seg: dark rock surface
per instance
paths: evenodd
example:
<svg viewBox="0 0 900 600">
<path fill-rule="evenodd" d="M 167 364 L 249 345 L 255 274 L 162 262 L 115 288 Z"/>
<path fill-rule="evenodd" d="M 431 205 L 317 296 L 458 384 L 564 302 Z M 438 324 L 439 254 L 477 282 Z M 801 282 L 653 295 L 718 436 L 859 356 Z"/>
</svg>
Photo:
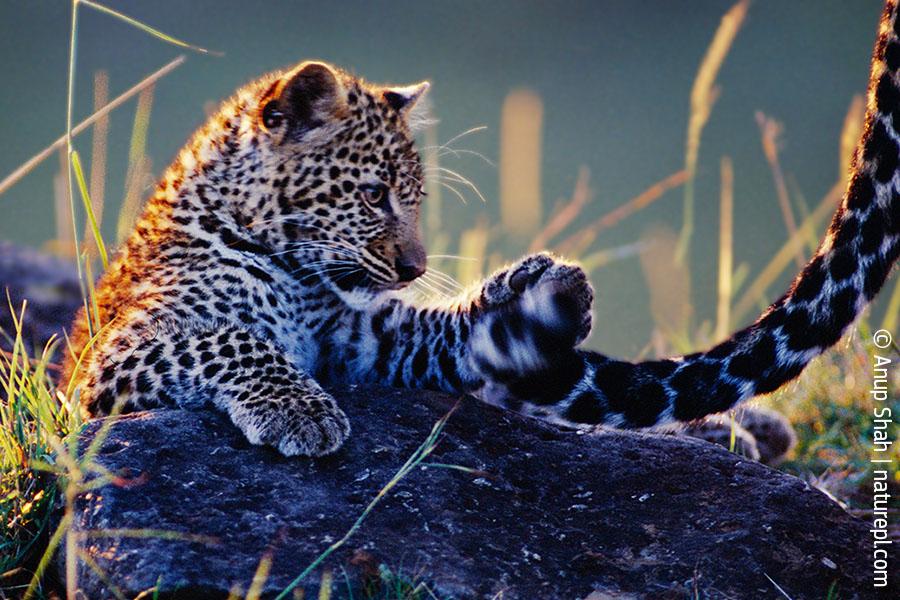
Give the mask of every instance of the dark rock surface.
<svg viewBox="0 0 900 600">
<path fill-rule="evenodd" d="M 871 585 L 871 543 L 866 524 L 850 516 L 822 494 L 797 479 L 732 454 L 715 445 L 677 436 L 604 432 L 589 435 L 567 432 L 465 399 L 450 419 L 431 461 L 480 469 L 485 476 L 436 467 L 417 469 L 392 490 L 348 543 L 325 562 L 342 581 L 341 567 L 354 579 L 374 564 L 421 574 L 438 597 L 530 599 L 622 598 L 781 598 L 768 576 L 794 599 L 826 599 L 829 586 L 836 581 L 841 598 L 878 598 Z M 155 585 L 160 574 L 165 598 L 223 598 L 236 582 L 246 590 L 262 556 L 270 551 L 273 560 L 265 591 L 277 592 L 349 529 L 366 505 L 427 436 L 432 424 L 450 409 L 454 401 L 446 396 L 423 392 L 351 389 L 336 393 L 352 422 L 354 433 L 342 451 L 324 460 L 285 459 L 269 449 L 249 446 L 226 418 L 214 412 L 153 412 L 124 417 L 112 427 L 97 460 L 108 468 L 144 478 L 142 484 L 130 487 L 105 486 L 81 500 L 75 517 L 79 529 L 151 528 L 215 536 L 219 545 L 149 538 L 91 539 L 85 550 L 129 598 Z M 111 597 L 107 587 L 89 567 L 80 564 L 80 584 L 89 599 Z M 307 598 L 316 596 L 321 569 L 305 581 Z M 345 584 L 335 584 L 334 598 L 347 597 Z M 89 438 L 99 427 L 94 422 L 84 435 Z"/>
<path fill-rule="evenodd" d="M 0 321 L 0 330 L 11 336 L 15 335 L 10 312 L 6 302 L 6 294 L 8 289 L 17 317 L 23 302 L 27 298 L 28 304 L 23 325 L 23 338 L 32 353 L 37 349 L 38 355 L 48 339 L 53 335 L 61 336 L 64 327 L 68 327 L 81 303 L 81 294 L 75 267 L 74 259 L 66 260 L 50 256 L 35 250 L 0 241 Z M 9 345 L 4 336 L 0 334 L 0 349 L 7 350 Z"/>
</svg>

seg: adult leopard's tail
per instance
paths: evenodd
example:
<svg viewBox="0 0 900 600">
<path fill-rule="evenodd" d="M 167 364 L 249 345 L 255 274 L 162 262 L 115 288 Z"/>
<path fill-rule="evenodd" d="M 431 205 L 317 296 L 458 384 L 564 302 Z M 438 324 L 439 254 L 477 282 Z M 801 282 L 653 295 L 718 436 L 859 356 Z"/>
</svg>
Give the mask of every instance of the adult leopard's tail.
<svg viewBox="0 0 900 600">
<path fill-rule="evenodd" d="M 900 89 L 900 23 L 897 16 L 897 0 L 888 0 L 884 9 L 873 56 L 864 131 L 856 153 L 850 183 L 818 251 L 794 281 L 789 291 L 753 324 L 708 351 L 674 359 L 634 363 L 618 361 L 592 352 L 577 351 L 577 359 L 562 366 L 563 381 L 548 390 L 546 379 L 518 382 L 509 389 L 519 398 L 531 396 L 530 408 L 572 423 L 605 423 L 621 427 L 646 427 L 675 420 L 686 421 L 727 410 L 747 398 L 771 392 L 796 377 L 810 361 L 838 341 L 846 329 L 880 290 L 900 252 Z"/>
</svg>

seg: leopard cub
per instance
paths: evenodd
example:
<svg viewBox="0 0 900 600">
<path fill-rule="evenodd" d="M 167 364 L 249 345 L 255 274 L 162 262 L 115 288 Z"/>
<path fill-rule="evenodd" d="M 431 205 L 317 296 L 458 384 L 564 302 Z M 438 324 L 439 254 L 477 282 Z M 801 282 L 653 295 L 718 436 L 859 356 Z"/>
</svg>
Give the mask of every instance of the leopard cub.
<svg viewBox="0 0 900 600">
<path fill-rule="evenodd" d="M 165 173 L 126 243 L 97 286 L 97 306 L 103 329 L 92 333 L 85 313 L 77 318 L 73 340 L 75 356 L 85 355 L 83 361 L 70 360 L 66 371 L 80 390 L 81 405 L 89 416 L 156 408 L 212 406 L 226 412 L 252 443 L 271 445 L 286 455 L 321 455 L 335 451 L 350 434 L 350 422 L 322 384 L 366 383 L 463 393 L 479 391 L 492 377 L 507 380 L 547 367 L 541 356 L 571 350 L 589 331 L 592 290 L 580 268 L 539 253 L 503 269 L 451 302 L 418 305 L 404 299 L 402 289 L 426 271 L 426 253 L 418 230 L 424 171 L 412 137 L 418 103 L 429 85 L 376 86 L 321 62 L 305 62 L 291 70 L 267 75 L 239 90 L 196 134 Z"/>
</svg>

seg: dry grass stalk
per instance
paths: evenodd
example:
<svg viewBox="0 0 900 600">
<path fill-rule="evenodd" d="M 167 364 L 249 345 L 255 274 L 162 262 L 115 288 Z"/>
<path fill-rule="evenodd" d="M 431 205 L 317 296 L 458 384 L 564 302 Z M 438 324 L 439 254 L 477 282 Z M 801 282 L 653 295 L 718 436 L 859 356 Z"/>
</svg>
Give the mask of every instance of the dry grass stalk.
<svg viewBox="0 0 900 600">
<path fill-rule="evenodd" d="M 500 200 L 501 218 L 505 231 L 514 236 L 533 236 L 538 229 L 542 220 L 541 199 L 541 137 L 543 106 L 540 96 L 529 90 L 515 90 L 508 95 L 503 104 L 501 120 L 500 169 Z"/>
<path fill-rule="evenodd" d="M 762 111 L 757 111 L 755 116 L 760 129 L 761 139 L 763 150 L 771 171 L 776 190 L 776 194 L 788 234 L 791 238 L 797 234 L 797 226 L 785 180 L 778 156 L 780 143 L 779 139 L 783 131 L 783 125 L 774 119 L 767 117 Z M 805 263 L 805 258 L 802 246 L 798 246 L 794 256 L 797 267 L 802 268 Z"/>
<path fill-rule="evenodd" d="M 720 170 L 721 176 L 719 250 L 718 295 L 715 338 L 721 340 L 727 336 L 730 330 L 730 308 L 733 291 L 733 167 L 731 159 L 726 156 L 721 159 Z"/>
<path fill-rule="evenodd" d="M 749 6 L 749 0 L 739 0 L 723 17 L 698 71 L 692 87 L 690 102 L 690 112 L 686 138 L 685 168 L 688 173 L 688 180 L 685 187 L 683 224 L 679 238 L 676 256 L 679 263 L 684 263 L 687 255 L 687 250 L 693 230 L 694 196 L 693 181 L 695 177 L 702 131 L 708 120 L 720 90 L 715 84 L 716 77 L 745 19 Z"/>
<path fill-rule="evenodd" d="M 685 351 L 689 349 L 688 332 L 689 319 L 692 311 L 690 301 L 690 273 L 688 269 L 674 260 L 674 253 L 677 242 L 677 236 L 673 230 L 664 226 L 656 226 L 640 237 L 645 249 L 640 254 L 640 261 L 650 294 L 651 312 L 656 326 L 673 345 L 677 351 Z"/>
<path fill-rule="evenodd" d="M 475 226 L 466 230 L 461 234 L 459 242 L 459 255 L 469 259 L 458 261 L 457 268 L 457 279 L 464 287 L 480 279 L 483 275 L 489 237 L 489 231 L 486 219 L 481 218 Z"/>
<path fill-rule="evenodd" d="M 59 171 L 53 178 L 56 237 L 51 244 L 53 251 L 64 256 L 70 257 L 75 255 L 73 232 L 71 226 L 70 208 L 68 198 L 68 179 L 67 175 L 68 161 L 65 147 L 61 147 L 58 152 L 59 160 Z"/>
<path fill-rule="evenodd" d="M 733 318 L 740 322 L 756 305 L 765 304 L 765 291 L 783 271 L 793 254 L 804 245 L 805 241 L 811 238 L 818 240 L 817 232 L 818 224 L 834 209 L 848 180 L 848 175 L 856 153 L 865 118 L 865 103 L 861 95 L 856 95 L 852 100 L 844 119 L 840 141 L 840 170 L 838 182 L 828 192 L 812 214 L 805 218 L 799 229 L 798 234 L 791 237 L 750 285 L 742 298 L 733 309 Z"/>
<path fill-rule="evenodd" d="M 184 62 L 185 56 L 180 56 L 153 73 L 109 103 L 73 128 L 71 132 L 72 137 L 81 133 L 97 121 L 110 113 L 132 97 L 168 74 Z M 6 192 L 16 183 L 57 150 L 66 148 L 68 137 L 64 134 L 49 146 L 24 163 L 0 182 L 0 195 Z"/>
<path fill-rule="evenodd" d="M 550 241 L 560 233 L 577 217 L 592 198 L 593 194 L 589 186 L 590 174 L 586 166 L 580 166 L 579 171 L 571 199 L 560 210 L 554 211 L 555 215 L 550 221 L 534 238 L 529 248 L 529 252 L 539 251 L 547 247 Z"/>
<path fill-rule="evenodd" d="M 555 248 L 559 253 L 575 255 L 579 254 L 592 243 L 601 232 L 612 227 L 629 216 L 645 208 L 660 198 L 669 190 L 684 184 L 688 178 L 688 171 L 683 170 L 677 172 L 654 184 L 641 193 L 559 243 Z"/>
<path fill-rule="evenodd" d="M 585 255 L 579 256 L 578 261 L 585 271 L 590 272 L 611 263 L 638 255 L 647 247 L 647 243 L 639 240 L 635 242 L 601 250 Z"/>
<path fill-rule="evenodd" d="M 845 185 L 843 181 L 835 184 L 808 218 L 801 224 L 798 234 L 788 239 L 748 288 L 741 299 L 735 306 L 733 310 L 733 319 L 739 323 L 751 310 L 766 303 L 766 290 L 784 270 L 790 262 L 798 247 L 802 247 L 805 243 L 805 239 L 808 230 L 816 230 L 825 218 L 834 211 L 836 203 L 840 200 Z"/>
<path fill-rule="evenodd" d="M 129 233 L 138 215 L 143 197 L 143 193 L 151 174 L 151 165 L 150 160 L 146 153 L 146 140 L 152 106 L 154 86 L 150 85 L 140 93 L 135 114 L 129 151 L 128 170 L 126 177 L 125 195 L 117 226 L 117 240 L 121 242 Z"/>
<path fill-rule="evenodd" d="M 105 114 L 96 120 L 92 134 L 91 164 L 90 177 L 90 195 L 93 212 L 98 226 L 102 225 L 104 201 L 106 170 L 107 146 L 109 123 L 109 114 Z M 98 113 L 108 102 L 108 75 L 106 71 L 100 70 L 94 74 L 94 112 Z M 89 224 L 86 224 L 83 245 L 89 258 L 97 256 L 98 250 Z"/>
<path fill-rule="evenodd" d="M 426 177 L 425 186 L 427 197 L 425 204 L 425 225 L 430 238 L 437 235 L 442 229 L 442 190 L 438 176 L 433 177 Z M 425 146 L 423 150 L 425 164 L 436 168 L 440 166 L 440 153 L 441 147 L 438 140 L 437 123 L 433 121 L 424 131 Z"/>
<path fill-rule="evenodd" d="M 810 210 L 808 204 L 797 181 L 792 175 L 788 175 L 787 180 L 790 195 L 794 200 L 794 205 L 796 206 L 800 221 L 804 220 L 810 216 Z M 820 243 L 815 231 L 809 230 L 806 236 L 806 252 L 810 255 L 814 254 Z"/>
</svg>

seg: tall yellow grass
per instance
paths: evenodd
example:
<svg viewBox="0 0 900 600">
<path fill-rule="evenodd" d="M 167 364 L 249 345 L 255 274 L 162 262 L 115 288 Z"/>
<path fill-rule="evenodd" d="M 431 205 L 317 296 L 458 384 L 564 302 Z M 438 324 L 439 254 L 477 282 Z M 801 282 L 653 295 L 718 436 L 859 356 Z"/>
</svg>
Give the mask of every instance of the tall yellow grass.
<svg viewBox="0 0 900 600">
<path fill-rule="evenodd" d="M 719 71 L 745 19 L 750 4 L 749 0 L 740 0 L 724 15 L 709 47 L 702 61 L 693 84 L 690 99 L 690 112 L 685 145 L 685 169 L 689 175 L 685 185 L 683 222 L 676 251 L 676 260 L 680 263 L 685 263 L 693 230 L 694 210 L 694 183 L 702 131 L 708 120 L 715 102 L 719 94 L 719 89 L 715 83 Z"/>
<path fill-rule="evenodd" d="M 756 119 L 760 129 L 763 151 L 773 177 L 776 191 L 776 195 L 788 235 L 792 237 L 796 235 L 798 230 L 785 180 L 779 159 L 779 139 L 783 131 L 783 124 L 765 115 L 762 111 L 757 111 Z M 798 268 L 802 268 L 806 261 L 803 250 L 803 246 L 798 246 L 793 257 Z"/>
<path fill-rule="evenodd" d="M 587 167 L 581 166 L 579 171 L 571 199 L 563 205 L 559 203 L 560 207 L 552 212 L 553 216 L 547 224 L 534 238 L 529 247 L 529 252 L 535 252 L 547 248 L 552 240 L 574 221 L 591 200 L 593 195 L 589 186 L 590 174 Z"/>
<path fill-rule="evenodd" d="M 730 158 L 726 156 L 721 158 L 720 169 L 721 182 L 720 205 L 718 292 L 715 336 L 717 340 L 722 340 L 729 334 L 731 326 L 730 311 L 733 289 L 733 166 Z"/>
<path fill-rule="evenodd" d="M 68 157 L 64 147 L 58 151 L 59 171 L 55 174 L 53 180 L 55 225 L 56 229 L 56 238 L 51 244 L 51 248 L 60 255 L 70 257 L 75 255 L 73 234 L 70 222 L 70 213 L 68 203 L 68 187 L 69 183 L 66 173 L 68 166 Z"/>
<path fill-rule="evenodd" d="M 841 182 L 834 185 L 813 212 L 799 227 L 799 235 L 789 238 L 749 286 L 741 299 L 736 304 L 733 311 L 733 319 L 737 322 L 741 322 L 752 310 L 764 308 L 768 303 L 767 290 L 783 272 L 796 253 L 797 249 L 804 247 L 806 234 L 811 231 L 818 231 L 826 217 L 832 213 L 843 191 L 845 185 Z"/>
<path fill-rule="evenodd" d="M 117 239 L 120 243 L 127 236 L 138 216 L 143 198 L 144 189 L 148 185 L 152 171 L 150 158 L 146 155 L 146 142 L 155 86 L 151 85 L 140 91 L 138 99 L 132 131 L 128 160 L 129 167 L 126 177 L 126 184 L 123 204 L 119 216 L 117 227 Z"/>
<path fill-rule="evenodd" d="M 427 202 L 425 202 L 425 226 L 430 240 L 442 230 L 442 189 L 438 177 L 426 177 L 425 188 L 427 195 Z M 423 135 L 425 144 L 423 150 L 425 164 L 436 169 L 440 167 L 440 147 L 436 122 L 432 122 L 425 130 Z"/>
<path fill-rule="evenodd" d="M 862 96 L 857 95 L 852 99 L 844 119 L 840 140 L 839 153 L 839 176 L 837 181 L 820 202 L 813 212 L 806 217 L 798 228 L 796 234 L 790 237 L 748 287 L 740 300 L 734 307 L 732 315 L 733 321 L 739 323 L 755 308 L 763 308 L 767 303 L 767 290 L 783 272 L 797 252 L 801 252 L 806 241 L 811 239 L 818 240 L 822 222 L 835 208 L 847 183 L 851 167 L 864 124 L 865 106 Z"/>
<path fill-rule="evenodd" d="M 489 240 L 489 229 L 486 219 L 481 218 L 475 226 L 461 233 L 459 244 L 459 255 L 471 260 L 459 260 L 457 267 L 457 279 L 464 286 L 476 281 L 483 276 Z"/>
<path fill-rule="evenodd" d="M 651 312 L 656 328 L 673 347 L 680 352 L 686 352 L 692 349 L 689 337 L 689 323 L 692 311 L 691 300 L 691 275 L 686 266 L 675 263 L 672 258 L 678 241 L 677 235 L 669 226 L 657 225 L 647 230 L 641 237 L 646 249 L 639 254 L 641 267 L 650 293 Z"/>
<path fill-rule="evenodd" d="M 500 201 L 501 219 L 505 230 L 512 236 L 525 236 L 529 238 L 537 232 L 542 220 L 541 189 L 541 134 L 543 114 L 543 102 L 536 93 L 525 89 L 512 91 L 504 101 L 501 115 L 500 166 Z"/>
<path fill-rule="evenodd" d="M 92 141 L 90 171 L 90 197 L 97 227 L 101 227 L 103 214 L 106 173 L 107 143 L 109 127 L 109 116 L 104 114 L 95 122 L 92 133 Z M 96 114 L 108 103 L 108 75 L 106 71 L 101 70 L 94 73 L 94 104 L 93 109 Z M 89 223 L 86 223 L 83 244 L 89 259 L 96 256 L 98 249 Z"/>
</svg>

